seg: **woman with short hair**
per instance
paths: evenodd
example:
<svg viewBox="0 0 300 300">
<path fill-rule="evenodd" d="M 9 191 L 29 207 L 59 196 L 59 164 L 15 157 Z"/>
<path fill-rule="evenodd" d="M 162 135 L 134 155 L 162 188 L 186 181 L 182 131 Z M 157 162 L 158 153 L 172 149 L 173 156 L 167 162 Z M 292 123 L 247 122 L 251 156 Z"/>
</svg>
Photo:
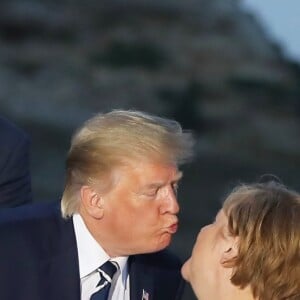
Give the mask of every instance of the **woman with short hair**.
<svg viewBox="0 0 300 300">
<path fill-rule="evenodd" d="M 207 300 L 300 300 L 300 198 L 299 194 L 274 181 L 269 182 L 238 186 L 229 194 L 217 216 L 215 222 L 202 228 L 199 234 L 190 259 L 182 266 L 182 274 L 185 279 L 190 282 L 198 299 Z"/>
</svg>

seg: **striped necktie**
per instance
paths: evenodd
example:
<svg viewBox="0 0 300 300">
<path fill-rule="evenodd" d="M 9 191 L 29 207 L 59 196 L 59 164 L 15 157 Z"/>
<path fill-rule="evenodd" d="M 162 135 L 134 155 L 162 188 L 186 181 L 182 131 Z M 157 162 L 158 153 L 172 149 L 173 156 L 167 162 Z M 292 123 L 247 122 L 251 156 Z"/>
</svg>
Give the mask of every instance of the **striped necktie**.
<svg viewBox="0 0 300 300">
<path fill-rule="evenodd" d="M 109 291 L 111 286 L 111 282 L 114 275 L 117 270 L 117 266 L 113 263 L 109 261 L 108 261 L 96 270 L 99 272 L 100 278 L 100 279 L 96 287 L 100 289 L 99 290 L 91 296 L 90 300 L 106 300 L 108 299 Z"/>
</svg>

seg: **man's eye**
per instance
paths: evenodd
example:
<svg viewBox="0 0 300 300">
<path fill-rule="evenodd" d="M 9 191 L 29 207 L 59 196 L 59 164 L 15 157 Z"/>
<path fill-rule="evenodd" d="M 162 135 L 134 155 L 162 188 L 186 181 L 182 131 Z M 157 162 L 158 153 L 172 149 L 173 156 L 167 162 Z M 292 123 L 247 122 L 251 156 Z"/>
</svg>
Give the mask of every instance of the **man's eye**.
<svg viewBox="0 0 300 300">
<path fill-rule="evenodd" d="M 147 193 L 144 195 L 151 197 L 155 196 L 157 194 L 155 193 Z"/>
<path fill-rule="evenodd" d="M 147 191 L 145 194 L 146 196 L 151 197 L 155 197 L 158 191 L 158 189 L 154 189 L 156 190 Z"/>
</svg>

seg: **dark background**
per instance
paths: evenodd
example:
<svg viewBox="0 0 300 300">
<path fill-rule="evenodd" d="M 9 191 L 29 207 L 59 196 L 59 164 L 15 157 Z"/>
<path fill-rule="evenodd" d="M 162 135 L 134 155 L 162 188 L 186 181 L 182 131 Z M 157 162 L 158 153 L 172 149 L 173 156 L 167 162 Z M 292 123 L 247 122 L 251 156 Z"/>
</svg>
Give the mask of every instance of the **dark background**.
<svg viewBox="0 0 300 300">
<path fill-rule="evenodd" d="M 299 120 L 300 112 L 300 71 L 299 64 L 284 57 L 280 46 L 269 38 L 257 18 L 241 8 L 239 1 L 223 0 L 150 1 L 146 0 L 77 1 L 59 0 L 1 0 L 0 5 L 0 113 L 15 122 L 29 133 L 32 139 L 31 156 L 31 167 L 34 201 L 53 201 L 60 198 L 64 179 L 64 163 L 72 132 L 85 120 L 100 110 L 104 112 L 115 108 L 143 110 L 178 120 L 185 129 L 192 129 L 197 140 L 195 160 L 183 167 L 184 175 L 179 192 L 179 199 L 181 206 L 181 226 L 171 247 L 185 260 L 188 256 L 200 227 L 212 220 L 226 194 L 238 183 L 257 181 L 264 174 L 272 174 L 278 177 L 288 186 L 300 190 L 298 177 L 300 162 Z M 185 300 L 194 299 L 191 290 L 187 288 Z"/>
</svg>

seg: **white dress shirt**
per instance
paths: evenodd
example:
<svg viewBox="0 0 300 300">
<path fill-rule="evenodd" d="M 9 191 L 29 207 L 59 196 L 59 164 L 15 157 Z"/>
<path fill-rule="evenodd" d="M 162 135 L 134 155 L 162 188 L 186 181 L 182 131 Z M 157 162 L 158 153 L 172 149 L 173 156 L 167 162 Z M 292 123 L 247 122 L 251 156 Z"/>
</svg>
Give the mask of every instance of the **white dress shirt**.
<svg viewBox="0 0 300 300">
<path fill-rule="evenodd" d="M 107 253 L 103 249 L 93 237 L 87 228 L 83 220 L 79 214 L 75 214 L 73 217 L 73 222 L 77 244 L 79 264 L 79 270 L 81 286 L 81 300 L 89 300 L 92 294 L 97 291 L 97 285 L 100 279 L 100 276 L 97 269 L 108 260 L 118 263 L 119 268 L 113 278 L 109 298 L 111 300 L 129 300 L 129 278 L 127 262 L 128 257 L 115 257 L 111 259 Z"/>
</svg>

